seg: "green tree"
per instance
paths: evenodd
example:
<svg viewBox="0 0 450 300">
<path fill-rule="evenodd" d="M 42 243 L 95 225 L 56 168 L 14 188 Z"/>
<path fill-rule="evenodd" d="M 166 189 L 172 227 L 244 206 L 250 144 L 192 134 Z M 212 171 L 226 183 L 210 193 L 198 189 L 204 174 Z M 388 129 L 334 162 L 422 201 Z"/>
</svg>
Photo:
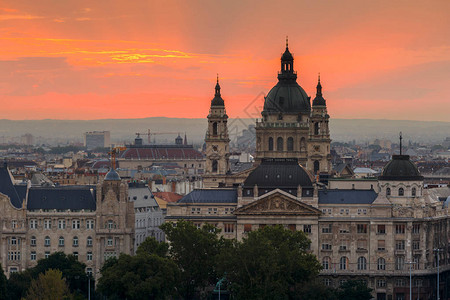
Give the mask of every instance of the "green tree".
<svg viewBox="0 0 450 300">
<path fill-rule="evenodd" d="M 0 263 L 0 272 L 1 270 L 0 279 L 0 299 L 5 299 L 7 294 L 7 279 L 3 271 L 2 265 Z"/>
<path fill-rule="evenodd" d="M 368 287 L 366 283 L 362 281 L 358 280 L 348 280 L 340 286 L 337 292 L 337 296 L 338 300 L 368 300 L 372 299 L 372 294 L 371 296 L 372 289 Z"/>
<path fill-rule="evenodd" d="M 62 252 L 56 252 L 52 254 L 47 258 L 39 260 L 36 266 L 30 270 L 32 277 L 36 278 L 42 273 L 49 269 L 56 269 L 61 271 L 63 276 L 68 284 L 71 292 L 75 294 L 79 294 L 80 293 L 87 296 L 88 292 L 88 278 L 86 272 L 85 273 L 86 265 L 83 263 L 79 262 L 75 256 L 71 255 L 67 255 Z"/>
<path fill-rule="evenodd" d="M 25 298 L 27 300 L 42 300 L 65 299 L 71 299 L 71 295 L 69 291 L 68 285 L 62 277 L 62 272 L 58 270 L 50 269 L 46 271 L 45 270 L 45 274 L 39 274 L 38 278 L 33 280 Z"/>
<path fill-rule="evenodd" d="M 299 288 L 298 294 L 293 297 L 294 299 L 305 300 L 337 300 L 336 291 L 332 288 L 325 286 L 317 281 L 319 280 L 313 280 L 312 282 L 306 283 Z"/>
<path fill-rule="evenodd" d="M 204 291 L 205 287 L 216 283 L 218 277 L 222 275 L 217 273 L 217 269 L 218 259 L 227 242 L 223 238 L 218 236 L 220 230 L 211 225 L 205 225 L 199 229 L 191 222 L 180 220 L 176 223 L 164 223 L 161 227 L 170 243 L 169 255 L 178 266 L 181 272 L 181 278 L 178 286 L 180 294 L 184 299 L 191 299 L 196 297 L 198 293 Z"/>
<path fill-rule="evenodd" d="M 251 232 L 240 242 L 236 242 L 233 250 L 223 262 L 228 271 L 227 277 L 230 281 L 233 292 L 239 299 L 277 299 L 296 298 L 300 293 L 303 285 L 316 278 L 321 268 L 320 264 L 314 255 L 308 252 L 310 241 L 302 231 L 292 231 L 278 225 L 276 226 L 267 226 L 256 231 Z"/>
<path fill-rule="evenodd" d="M 28 270 L 23 271 L 25 272 L 11 273 L 9 279 L 8 278 L 7 289 L 7 295 L 6 299 L 14 300 L 21 299 L 26 295 L 26 293 L 30 286 L 32 279 L 31 272 Z"/>
<path fill-rule="evenodd" d="M 159 242 L 153 237 L 147 237 L 140 245 L 135 253 L 139 254 L 144 253 L 150 254 L 154 254 L 161 257 L 167 257 L 169 246 L 169 244 L 164 242 Z"/>
<path fill-rule="evenodd" d="M 98 285 L 98 291 L 112 300 L 117 299 L 127 299 L 131 300 L 138 299 L 166 299 L 170 296 L 174 296 L 178 293 L 175 288 L 178 278 L 179 271 L 176 265 L 170 259 L 161 257 L 154 254 L 140 253 L 135 256 L 131 256 L 123 254 L 116 260 L 109 260 L 107 266 L 102 268 L 101 275 Z"/>
</svg>

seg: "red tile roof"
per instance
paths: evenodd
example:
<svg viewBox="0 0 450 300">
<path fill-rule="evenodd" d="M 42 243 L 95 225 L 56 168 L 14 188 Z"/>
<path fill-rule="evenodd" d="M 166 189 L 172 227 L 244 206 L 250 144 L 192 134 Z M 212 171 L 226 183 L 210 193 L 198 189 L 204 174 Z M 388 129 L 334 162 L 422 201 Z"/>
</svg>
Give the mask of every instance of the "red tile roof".
<svg viewBox="0 0 450 300">
<path fill-rule="evenodd" d="M 153 194 L 157 197 L 161 198 L 166 201 L 169 202 L 176 202 L 183 197 L 183 196 L 173 192 L 153 192 Z"/>
</svg>

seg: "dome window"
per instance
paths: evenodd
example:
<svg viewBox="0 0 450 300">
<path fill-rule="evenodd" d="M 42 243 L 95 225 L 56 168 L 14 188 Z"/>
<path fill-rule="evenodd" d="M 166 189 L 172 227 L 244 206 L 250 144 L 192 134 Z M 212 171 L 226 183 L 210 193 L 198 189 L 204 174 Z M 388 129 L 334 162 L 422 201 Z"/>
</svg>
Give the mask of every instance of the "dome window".
<svg viewBox="0 0 450 300">
<path fill-rule="evenodd" d="M 399 188 L 398 192 L 398 196 L 404 196 L 404 189 L 403 188 Z"/>
</svg>

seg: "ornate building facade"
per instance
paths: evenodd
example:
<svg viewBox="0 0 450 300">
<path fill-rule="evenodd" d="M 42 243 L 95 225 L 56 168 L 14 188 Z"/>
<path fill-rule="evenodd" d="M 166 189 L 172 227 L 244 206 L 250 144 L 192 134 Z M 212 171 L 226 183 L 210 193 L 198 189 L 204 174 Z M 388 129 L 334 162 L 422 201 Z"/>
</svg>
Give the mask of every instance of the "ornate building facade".
<svg viewBox="0 0 450 300">
<path fill-rule="evenodd" d="M 0 216 L 1 229 L 0 234 L 0 260 L 4 270 L 7 275 L 35 266 L 38 260 L 46 257 L 55 252 L 62 252 L 74 255 L 87 266 L 86 272 L 91 273 L 96 279 L 105 260 L 121 253 L 132 254 L 134 243 L 134 225 L 135 221 L 133 203 L 128 200 L 128 185 L 123 183 L 117 173 L 113 170 L 108 173 L 103 181 L 95 186 L 35 187 L 29 185 L 16 185 L 5 163 L 0 169 L 0 205 L 2 214 Z"/>
<path fill-rule="evenodd" d="M 373 290 L 373 297 L 378 300 L 403 300 L 409 298 L 409 266 L 413 277 L 412 298 L 417 299 L 436 299 L 436 274 L 439 266 L 441 299 L 447 299 L 450 294 L 450 209 L 450 187 L 428 190 L 424 188 L 423 179 L 416 167 L 406 155 L 394 155 L 378 179 L 359 179 L 345 178 L 345 182 L 330 178 L 327 185 L 319 183 L 315 175 L 330 172 L 330 136 L 328 124 L 329 118 L 319 77 L 316 96 L 311 109 L 309 98 L 296 81 L 292 57 L 287 46 L 281 60 L 281 71 L 278 76 L 279 82 L 267 95 L 262 113 L 263 118 L 256 124 L 256 165 L 244 174 L 227 176 L 222 188 L 215 188 L 195 190 L 176 203 L 167 205 L 167 222 L 182 219 L 192 220 L 198 227 L 205 223 L 216 225 L 225 237 L 241 239 L 249 232 L 265 226 L 280 224 L 292 230 L 303 230 L 311 240 L 311 250 L 323 264 L 321 276 L 325 285 L 337 287 L 345 280 L 353 279 L 364 280 Z"/>
</svg>

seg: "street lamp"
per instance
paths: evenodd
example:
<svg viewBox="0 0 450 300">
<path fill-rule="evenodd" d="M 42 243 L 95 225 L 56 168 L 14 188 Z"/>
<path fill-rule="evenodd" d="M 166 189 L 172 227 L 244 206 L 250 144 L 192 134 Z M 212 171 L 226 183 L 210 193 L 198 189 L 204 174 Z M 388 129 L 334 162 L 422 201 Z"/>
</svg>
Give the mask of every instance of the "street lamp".
<svg viewBox="0 0 450 300">
<path fill-rule="evenodd" d="M 437 300 L 440 300 L 439 285 L 439 263 L 440 257 L 439 253 L 441 250 L 440 248 L 436 248 L 432 250 L 435 252 L 437 252 Z"/>
<path fill-rule="evenodd" d="M 405 263 L 408 264 L 409 264 L 409 275 L 410 279 L 409 290 L 409 299 L 412 300 L 412 276 L 411 269 L 412 265 L 416 263 L 417 262 L 412 261 L 408 261 L 408 262 Z"/>
</svg>

